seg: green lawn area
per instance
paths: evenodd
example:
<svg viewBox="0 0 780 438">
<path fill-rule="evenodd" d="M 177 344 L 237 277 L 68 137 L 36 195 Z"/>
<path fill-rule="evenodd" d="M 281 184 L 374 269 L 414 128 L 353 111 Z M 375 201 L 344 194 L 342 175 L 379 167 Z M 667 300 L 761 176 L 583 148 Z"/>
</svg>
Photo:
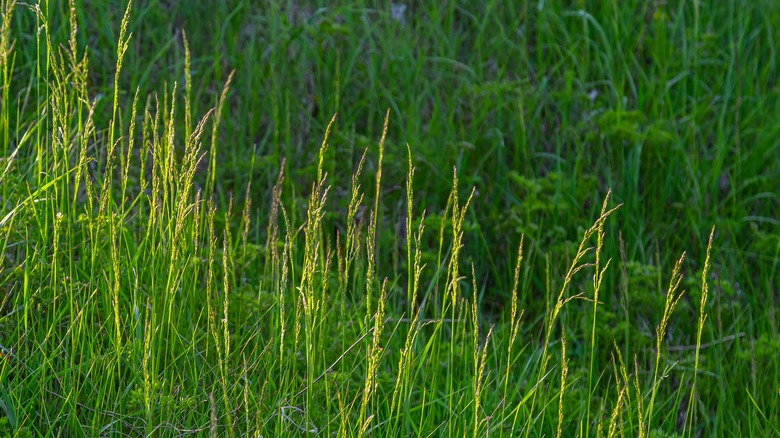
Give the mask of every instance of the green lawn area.
<svg viewBox="0 0 780 438">
<path fill-rule="evenodd" d="M 780 3 L 775 0 L 462 0 L 456 1 L 142 0 L 0 0 L 0 437 L 64 436 L 351 436 L 640 437 L 780 436 L 780 61 Z"/>
</svg>

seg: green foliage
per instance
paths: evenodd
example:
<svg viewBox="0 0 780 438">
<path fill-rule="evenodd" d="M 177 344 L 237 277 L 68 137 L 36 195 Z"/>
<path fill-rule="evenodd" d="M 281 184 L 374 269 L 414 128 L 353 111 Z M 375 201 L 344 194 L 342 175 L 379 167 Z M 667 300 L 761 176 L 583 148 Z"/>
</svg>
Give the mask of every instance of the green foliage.
<svg viewBox="0 0 780 438">
<path fill-rule="evenodd" d="M 591 0 L 554 2 L 482 1 L 379 3 L 213 1 L 209 2 L 27 2 L 2 1 L 0 41 L 0 436 L 290 436 L 439 435 L 508 436 L 761 436 L 777 430 L 780 347 L 777 330 L 780 182 L 780 121 L 775 44 L 780 40 L 777 3 L 766 0 L 647 2 L 636 5 Z"/>
</svg>

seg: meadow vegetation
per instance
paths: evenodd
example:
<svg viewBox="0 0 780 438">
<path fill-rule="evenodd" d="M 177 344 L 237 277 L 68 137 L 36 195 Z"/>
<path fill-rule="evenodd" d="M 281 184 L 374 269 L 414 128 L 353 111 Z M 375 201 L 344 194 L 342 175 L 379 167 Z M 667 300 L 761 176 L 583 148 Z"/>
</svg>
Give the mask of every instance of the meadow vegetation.
<svg viewBox="0 0 780 438">
<path fill-rule="evenodd" d="M 3 0 L 0 34 L 0 140 L 0 436 L 618 436 L 659 437 L 780 435 L 780 343 L 776 311 L 780 288 L 780 93 L 776 50 L 780 35 L 780 4 L 772 0 L 540 1 L 345 2 L 224 0 L 119 2 Z"/>
</svg>

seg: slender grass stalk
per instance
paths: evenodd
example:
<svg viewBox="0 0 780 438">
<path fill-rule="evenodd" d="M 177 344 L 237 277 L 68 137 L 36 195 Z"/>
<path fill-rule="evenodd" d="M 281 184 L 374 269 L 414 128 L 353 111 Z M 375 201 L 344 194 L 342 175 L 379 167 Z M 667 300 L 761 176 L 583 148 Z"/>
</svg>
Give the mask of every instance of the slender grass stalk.
<svg viewBox="0 0 780 438">
<path fill-rule="evenodd" d="M 566 381 L 568 373 L 568 360 L 566 354 L 566 333 L 565 328 L 562 328 L 561 343 L 561 363 L 560 367 L 561 369 L 560 380 L 561 380 L 559 392 L 558 413 L 558 419 L 556 433 L 556 437 L 561 438 L 563 430 L 564 410 L 565 405 L 564 402 L 564 397 L 566 386 Z"/>
<path fill-rule="evenodd" d="M 634 362 L 634 379 L 633 383 L 635 391 L 637 403 L 637 420 L 638 438 L 645 438 L 647 435 L 647 430 L 645 424 L 644 398 L 642 393 L 641 386 L 639 379 L 639 368 L 637 359 L 635 355 Z"/>
<path fill-rule="evenodd" d="M 583 0 L 575 11 L 551 1 L 513 9 L 495 0 L 376 13 L 359 8 L 272 7 L 269 15 L 247 10 L 248 2 L 191 7 L 170 9 L 183 31 L 179 41 L 157 8 L 127 2 L 119 10 L 104 2 L 0 1 L 0 296 L 0 436 L 65 435 L 386 436 L 619 436 L 768 434 L 776 406 L 774 282 L 779 249 L 773 216 L 776 147 L 776 26 L 766 8 L 743 2 L 647 4 L 638 15 L 618 4 Z M 710 297 L 714 227 L 703 258 L 698 317 L 672 319 L 680 300 L 684 258 L 674 259 L 707 222 L 726 223 L 722 252 L 734 269 L 720 275 L 716 299 Z M 627 210 L 615 243 L 605 233 L 614 195 L 608 190 L 600 208 L 589 201 L 609 183 Z M 387 108 L 377 151 L 363 134 L 377 119 L 376 106 Z M 668 290 L 658 268 L 675 261 Z M 579 217 L 593 210 L 599 217 L 582 231 Z M 704 367 L 723 385 L 701 385 Z M 610 258 L 620 251 L 620 272 L 609 275 Z M 703 342 L 705 323 L 713 321 L 713 342 Z M 390 110 L 406 119 L 390 127 Z M 466 200 L 461 184 L 477 185 Z M 461 268 L 471 267 L 471 290 Z M 620 296 L 606 296 L 616 281 Z M 747 399 L 733 388 L 750 387 Z"/>
<path fill-rule="evenodd" d="M 129 0 L 126 7 L 120 26 L 119 35 L 116 54 L 117 58 L 114 79 L 114 90 L 111 114 L 111 119 L 109 123 L 108 142 L 109 147 L 113 147 L 115 136 L 115 128 L 117 124 L 116 116 L 119 105 L 119 93 L 121 88 L 119 83 L 119 79 L 123 64 L 124 56 L 129 46 L 129 42 L 132 35 L 127 32 L 129 24 L 132 7 L 132 0 Z M 73 45 L 75 48 L 75 29 L 72 34 Z"/>
<path fill-rule="evenodd" d="M 613 367 L 615 370 L 616 384 L 616 388 L 618 392 L 615 404 L 612 410 L 609 421 L 607 436 L 609 438 L 615 437 L 619 430 L 622 435 L 622 427 L 619 426 L 619 418 L 622 416 L 623 408 L 628 390 L 628 383 L 623 381 L 618 377 L 617 368 L 613 359 Z"/>
<path fill-rule="evenodd" d="M 691 390 L 688 401 L 688 409 L 686 415 L 686 425 L 689 435 L 693 433 L 693 426 L 695 413 L 694 402 L 697 379 L 700 363 L 699 364 L 701 345 L 701 339 L 704 326 L 707 316 L 705 309 L 709 293 L 708 276 L 711 265 L 710 258 L 715 229 L 714 225 L 710 232 L 704 264 L 702 268 L 702 278 L 701 276 L 702 285 L 701 296 L 699 306 L 699 315 L 697 327 L 696 347 L 695 352 L 693 381 L 691 385 Z"/>
<path fill-rule="evenodd" d="M 217 173 L 216 167 L 217 165 L 217 148 L 219 127 L 222 120 L 224 107 L 230 87 L 235 71 L 231 71 L 223 87 L 216 104 L 215 109 L 211 135 L 210 152 L 208 179 L 205 193 L 209 196 L 213 196 L 215 189 L 215 180 Z"/>
<path fill-rule="evenodd" d="M 360 428 L 357 436 L 363 437 L 368 430 L 369 426 L 376 414 L 373 413 L 368 416 L 368 406 L 376 390 L 376 375 L 379 363 L 382 356 L 382 350 L 380 343 L 384 324 L 385 306 L 387 279 L 382 284 L 380 295 L 377 304 L 376 312 L 374 315 L 374 323 L 372 341 L 369 350 L 365 382 L 360 410 L 359 419 Z"/>
<path fill-rule="evenodd" d="M 611 209 L 604 211 L 606 208 L 606 201 L 600 215 L 591 227 L 584 232 L 576 254 L 570 264 L 557 297 L 554 305 L 545 318 L 544 325 L 544 340 L 537 379 L 537 382 L 541 382 L 546 376 L 549 357 L 548 349 L 553 329 L 562 308 L 569 302 L 574 299 L 581 298 L 581 294 L 566 296 L 566 292 L 574 277 L 580 271 L 592 265 L 588 263 L 580 263 L 586 254 L 590 252 L 592 248 L 586 246 L 589 239 L 601 229 L 605 220 L 616 210 L 621 207 L 622 203 Z M 529 436 L 531 423 L 538 396 L 538 391 L 534 391 L 531 405 L 526 423 L 525 436 Z M 608 265 L 608 263 L 599 271 L 597 271 L 600 279 Z M 600 283 L 595 284 L 600 288 Z"/>
<path fill-rule="evenodd" d="M 507 349 L 507 358 L 505 367 L 503 391 L 502 410 L 502 417 L 507 418 L 506 411 L 509 406 L 510 401 L 509 386 L 509 377 L 514 363 L 513 350 L 520 328 L 520 324 L 525 310 L 520 310 L 518 315 L 518 303 L 519 299 L 518 295 L 520 276 L 520 269 L 523 258 L 523 253 L 524 235 L 521 235 L 520 243 L 518 245 L 518 252 L 515 266 L 510 306 L 510 332 Z M 500 433 L 503 437 L 503 428 Z"/>
<path fill-rule="evenodd" d="M 184 50 L 184 68 L 185 92 L 184 99 L 185 109 L 184 114 L 185 120 L 184 122 L 185 138 L 189 138 L 192 132 L 192 112 L 191 108 L 192 104 L 191 100 L 192 98 L 192 76 L 191 57 L 189 43 L 186 33 L 186 30 L 182 29 L 182 42 Z"/>
<path fill-rule="evenodd" d="M 422 261 L 422 240 L 424 229 L 425 212 L 422 213 L 416 234 L 412 230 L 412 216 L 414 167 L 412 165 L 410 148 L 407 144 L 408 162 L 407 189 L 406 244 L 407 248 L 408 280 L 408 291 L 407 298 L 409 306 L 410 323 L 398 361 L 396 381 L 393 389 L 389 414 L 393 420 L 396 428 L 401 415 L 400 411 L 402 403 L 399 399 L 400 394 L 404 393 L 404 398 L 408 397 L 411 375 L 411 370 L 414 358 L 412 349 L 420 332 L 420 315 L 423 308 L 417 306 L 418 293 L 420 284 L 420 277 L 424 268 Z M 414 256 L 412 259 L 412 246 L 414 246 Z"/>
<path fill-rule="evenodd" d="M 486 372 L 487 353 L 488 347 L 493 330 L 493 326 L 491 326 L 485 338 L 484 344 L 480 349 L 479 340 L 478 297 L 477 293 L 476 276 L 473 263 L 471 266 L 473 296 L 471 310 L 472 318 L 474 353 L 474 374 L 472 383 L 474 392 L 473 409 L 473 419 L 472 430 L 474 438 L 481 436 L 481 426 L 482 396 L 484 380 Z"/>
<path fill-rule="evenodd" d="M 0 9 L 2 12 L 2 18 L 0 21 L 0 70 L 2 73 L 2 90 L 0 93 L 0 99 L 2 99 L 2 116 L 0 120 L 2 132 L 3 144 L 3 157 L 9 156 L 8 149 L 10 144 L 11 130 L 10 121 L 11 115 L 9 110 L 11 91 L 10 87 L 13 68 L 11 32 L 11 23 L 16 2 L 12 0 L 3 0 Z M 4 198 L 8 195 L 4 190 Z"/>
<path fill-rule="evenodd" d="M 453 182 L 451 195 L 452 203 L 452 250 L 448 266 L 447 283 L 442 306 L 441 315 L 445 315 L 449 308 L 452 327 L 450 335 L 448 365 L 448 376 L 447 385 L 449 422 L 448 427 L 452 427 L 454 409 L 455 391 L 454 377 L 456 364 L 455 357 L 455 344 L 456 340 L 455 333 L 457 317 L 456 312 L 458 308 L 460 287 L 459 283 L 461 279 L 459 271 L 460 255 L 463 234 L 462 227 L 468 207 L 474 195 L 476 188 L 473 188 L 463 207 L 459 207 L 458 196 L 458 182 L 457 169 L 453 167 Z"/>
<path fill-rule="evenodd" d="M 683 253 L 675 264 L 667 291 L 662 318 L 656 330 L 656 350 L 650 399 L 647 406 L 646 415 L 645 419 L 646 423 L 645 430 L 652 430 L 652 426 L 655 400 L 659 387 L 659 371 L 663 340 L 666 334 L 671 315 L 684 292 L 676 293 L 683 278 L 682 271 L 682 265 L 685 259 L 685 253 Z M 666 377 L 662 374 L 661 378 Z"/>
<path fill-rule="evenodd" d="M 379 209 L 381 190 L 382 168 L 384 157 L 384 145 L 387 134 L 389 122 L 390 109 L 388 108 L 386 112 L 383 127 L 382 135 L 380 139 L 378 148 L 379 152 L 375 181 L 375 190 L 374 215 L 372 222 L 372 225 L 375 231 L 377 226 L 378 217 L 381 213 Z M 379 263 L 378 259 L 374 262 Z"/>
<path fill-rule="evenodd" d="M 222 391 L 225 414 L 229 436 L 234 437 L 235 435 L 232 412 L 228 387 L 228 362 L 230 358 L 230 348 L 231 340 L 229 326 L 229 300 L 230 282 L 229 273 L 232 271 L 231 266 L 230 250 L 231 246 L 231 236 L 229 227 L 226 227 L 224 232 L 223 241 L 222 261 L 223 275 L 223 288 L 222 317 L 221 321 L 222 329 L 222 346 L 221 350 L 223 356 L 219 362 L 220 366 L 221 382 Z"/>
<path fill-rule="evenodd" d="M 601 265 L 601 255 L 603 248 L 604 235 L 603 222 L 598 224 L 596 231 L 596 248 L 594 252 L 595 256 L 593 283 L 593 304 L 590 347 L 590 361 L 588 375 L 588 399 L 591 395 L 593 386 L 593 377 L 595 370 L 595 362 L 597 351 L 596 339 L 597 313 L 599 302 L 599 294 L 604 273 L 610 262 L 609 259 L 603 269 Z M 611 192 L 609 189 L 602 204 L 600 215 L 603 216 L 606 212 Z M 590 407 L 591 403 L 586 403 L 587 407 L 586 418 L 590 418 Z"/>
</svg>

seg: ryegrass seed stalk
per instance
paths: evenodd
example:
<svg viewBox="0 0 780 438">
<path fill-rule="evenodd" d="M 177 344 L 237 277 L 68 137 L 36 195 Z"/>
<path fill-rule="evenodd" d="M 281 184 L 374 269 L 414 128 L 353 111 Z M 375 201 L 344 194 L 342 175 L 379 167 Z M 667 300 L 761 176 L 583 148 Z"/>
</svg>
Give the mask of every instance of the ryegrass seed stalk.
<svg viewBox="0 0 780 438">
<path fill-rule="evenodd" d="M 376 414 L 374 413 L 368 414 L 369 405 L 375 393 L 377 384 L 376 379 L 376 375 L 379 363 L 382 356 L 382 349 L 380 345 L 382 330 L 385 323 L 384 317 L 385 313 L 385 306 L 387 279 L 382 284 L 375 314 L 374 315 L 374 321 L 372 341 L 368 350 L 366 375 L 359 416 L 359 421 L 360 427 L 358 436 L 364 436 L 368 430 L 369 426 Z"/>
<path fill-rule="evenodd" d="M 656 344 L 655 365 L 653 371 L 653 376 L 650 399 L 647 406 L 646 421 L 648 423 L 645 427 L 646 430 L 652 430 L 653 415 L 655 400 L 659 387 L 659 372 L 663 341 L 666 335 L 667 328 L 672 314 L 676 306 L 684 292 L 676 293 L 683 278 L 682 269 L 682 265 L 685 259 L 685 253 L 683 253 L 677 261 L 674 266 L 665 298 L 663 314 L 660 322 L 656 329 Z M 665 377 L 665 373 L 660 376 L 661 380 Z"/>
<path fill-rule="evenodd" d="M 215 109 L 215 115 L 213 120 L 209 156 L 209 171 L 206 192 L 209 196 L 213 196 L 215 189 L 215 180 L 217 173 L 217 144 L 219 129 L 223 114 L 224 107 L 230 87 L 235 71 L 231 71 L 223 87 L 218 99 Z M 282 161 L 282 166 L 285 164 Z"/>
<path fill-rule="evenodd" d="M 694 400 L 700 363 L 701 338 L 707 316 L 705 308 L 708 300 L 709 292 L 708 276 L 711 265 L 710 257 L 715 230 L 714 225 L 710 233 L 704 263 L 702 269 L 701 281 L 702 285 L 697 328 L 695 357 L 694 362 L 694 370 L 693 381 L 691 385 L 691 390 L 688 402 L 688 410 L 686 414 L 686 428 L 692 433 L 693 418 L 695 413 L 694 404 Z"/>
</svg>

